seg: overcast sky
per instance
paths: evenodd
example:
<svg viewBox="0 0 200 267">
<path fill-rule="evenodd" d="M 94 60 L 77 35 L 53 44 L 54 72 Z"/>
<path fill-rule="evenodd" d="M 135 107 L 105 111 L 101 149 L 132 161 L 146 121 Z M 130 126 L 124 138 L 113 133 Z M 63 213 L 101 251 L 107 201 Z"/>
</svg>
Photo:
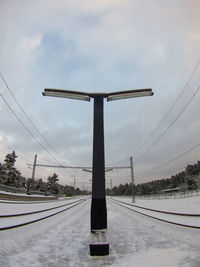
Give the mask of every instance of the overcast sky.
<svg viewBox="0 0 200 267">
<path fill-rule="evenodd" d="M 5 155 L 15 149 L 17 156 L 17 166 L 25 177 L 30 177 L 32 170 L 27 168 L 26 163 L 33 163 L 34 155 L 38 154 L 38 163 L 64 164 L 74 166 L 91 166 L 92 156 L 93 116 L 93 101 L 87 102 L 42 96 L 43 88 L 55 88 L 94 92 L 108 92 L 140 88 L 152 88 L 155 96 L 109 102 L 105 102 L 104 109 L 105 129 L 105 151 L 106 165 L 129 166 L 129 156 L 134 157 L 135 177 L 136 183 L 168 177 L 200 159 L 200 146 L 185 155 L 158 169 L 154 169 L 178 157 L 200 143 L 199 133 L 200 133 L 199 105 L 200 97 L 198 90 L 200 83 L 200 68 L 198 64 L 200 57 L 200 2 L 196 0 L 106 0 L 99 1 L 83 0 L 43 0 L 27 1 L 0 0 L 0 71 L 10 88 L 8 89 L 0 77 L 0 161 L 3 162 Z M 73 182 L 75 176 L 77 183 L 83 181 L 87 182 L 90 176 L 75 170 L 50 169 L 36 167 L 36 178 L 46 179 L 48 175 L 54 172 L 58 173 L 61 182 L 65 184 Z M 108 179 L 112 178 L 114 183 L 124 183 L 130 180 L 130 170 L 108 172 Z M 17 104 L 9 89 L 28 116 L 32 123 L 37 127 L 44 138 L 33 127 Z M 13 113 L 22 121 L 17 120 Z"/>
</svg>

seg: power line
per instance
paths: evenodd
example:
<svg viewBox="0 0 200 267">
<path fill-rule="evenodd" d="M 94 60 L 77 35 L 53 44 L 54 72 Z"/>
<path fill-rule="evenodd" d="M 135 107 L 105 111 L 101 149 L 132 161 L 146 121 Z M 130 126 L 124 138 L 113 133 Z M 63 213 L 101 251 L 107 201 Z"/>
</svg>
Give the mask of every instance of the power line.
<svg viewBox="0 0 200 267">
<path fill-rule="evenodd" d="M 0 94 L 2 97 L 3 99 L 3 94 L 6 89 L 7 88 L 12 96 L 19 107 L 20 109 L 23 113 L 30 123 L 40 136 L 46 143 L 56 154 L 59 158 L 59 156 L 57 152 L 51 145 L 34 124 L 30 118 L 28 116 L 22 107 L 17 99 L 12 92 L 7 83 L 5 79 L 2 74 L 1 72 L 0 75 L 5 85 L 5 87 L 4 91 Z M 32 133 L 28 130 L 29 134 L 31 134 L 31 135 L 37 143 L 39 143 L 40 146 L 47 151 L 47 152 L 56 162 L 60 164 L 60 163 L 45 147 L 34 137 Z M 26 130 L 28 129 L 26 128 L 22 121 L 23 128 L 24 126 Z M 14 111 L 11 112 L 15 115 L 16 118 L 16 115 Z M 4 97 L 4 101 L 5 103 L 5 98 Z M 17 119 L 21 121 L 19 118 Z M 8 105 L 6 106 L 10 107 Z M 9 108 L 10 110 L 12 109 L 10 108 Z M 49 160 L 44 160 L 47 161 Z M 9 103 L 6 103 L 7 104 Z"/>
<path fill-rule="evenodd" d="M 186 151 L 172 159 L 172 160 L 167 161 L 167 162 L 160 165 L 154 168 L 142 173 L 137 175 L 137 176 L 141 176 L 145 174 L 150 173 L 167 165 L 173 162 L 189 153 L 196 149 L 196 148 L 200 146 L 200 143 L 196 145 Z"/>
<path fill-rule="evenodd" d="M 92 167 L 82 166 L 74 166 L 58 165 L 52 165 L 48 164 L 50 165 L 44 164 L 36 164 L 36 166 L 43 167 L 47 167 L 51 168 L 49 167 L 56 168 L 60 168 L 75 169 L 79 169 L 84 170 L 89 169 L 89 170 L 91 169 L 92 171 Z M 107 167 L 106 165 L 105 170 L 109 171 L 107 170 L 112 169 L 128 169 L 131 167 L 129 166 L 123 166 Z"/>
<path fill-rule="evenodd" d="M 25 116 L 32 126 L 36 131 L 39 135 L 53 151 L 58 155 L 57 151 L 54 149 L 48 141 L 42 134 L 39 130 L 34 124 L 22 107 L 21 105 L 15 96 L 12 92 L 6 81 L 1 72 L 0 71 L 0 75 L 4 83 L 5 87 L 5 88 L 0 94 L 4 101 L 7 106 L 13 114 L 22 125 L 25 129 L 33 138 L 53 159 L 58 163 L 60 164 L 60 162 L 43 146 L 36 138 L 29 129 L 25 125 L 10 106 L 6 100 L 3 96 L 3 94 L 7 88 L 13 98 L 19 107 L 22 112 Z M 49 161 L 45 159 L 45 161 L 49 162 Z M 25 158 L 24 159 L 27 161 Z M 9 149 L 11 149 L 10 147 Z"/>
<path fill-rule="evenodd" d="M 163 123 L 175 106 L 185 91 L 193 77 L 200 63 L 200 59 L 199 59 L 189 78 L 185 86 L 178 96 L 175 101 L 172 105 L 168 111 L 161 120 L 156 127 L 152 132 L 146 139 L 139 147 L 136 151 L 135 154 L 137 154 L 141 149 L 149 140 L 154 134 L 158 129 L 162 123 Z"/>
<path fill-rule="evenodd" d="M 30 123 L 40 136 L 53 151 L 57 154 L 57 152 L 51 145 L 48 141 L 42 134 L 39 130 L 34 124 L 27 114 L 24 110 L 19 102 L 15 96 L 12 92 L 7 83 L 5 79 L 2 74 L 1 72 L 0 75 L 6 87 L 9 91 L 12 96 L 22 112 Z"/>
<path fill-rule="evenodd" d="M 164 131 L 152 144 L 147 150 L 145 150 L 143 154 L 134 161 L 137 162 L 153 147 L 164 135 L 165 135 L 172 126 L 180 117 L 192 101 L 193 99 L 196 95 L 200 89 L 200 85 L 195 92 L 194 94 L 193 92 L 193 94 L 189 100 L 179 113 L 176 117 Z"/>
<path fill-rule="evenodd" d="M 35 137 L 32 133 L 26 126 L 22 121 L 17 115 L 15 112 L 8 103 L 2 94 L 0 94 L 4 102 L 9 109 L 15 117 L 20 123 L 23 127 L 32 137 L 49 155 L 58 163 L 59 163 L 55 157 L 46 149 L 47 148 L 43 146 Z"/>
</svg>

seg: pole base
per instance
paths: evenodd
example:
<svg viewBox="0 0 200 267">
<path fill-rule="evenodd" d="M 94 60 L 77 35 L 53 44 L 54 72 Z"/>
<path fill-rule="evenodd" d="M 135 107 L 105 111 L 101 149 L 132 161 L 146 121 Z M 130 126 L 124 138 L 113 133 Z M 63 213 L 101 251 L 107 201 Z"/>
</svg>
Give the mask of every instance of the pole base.
<svg viewBox="0 0 200 267">
<path fill-rule="evenodd" d="M 90 256 L 104 256 L 109 255 L 109 244 L 107 240 L 107 231 L 104 229 L 100 230 L 92 230 L 91 234 L 90 249 Z"/>
</svg>

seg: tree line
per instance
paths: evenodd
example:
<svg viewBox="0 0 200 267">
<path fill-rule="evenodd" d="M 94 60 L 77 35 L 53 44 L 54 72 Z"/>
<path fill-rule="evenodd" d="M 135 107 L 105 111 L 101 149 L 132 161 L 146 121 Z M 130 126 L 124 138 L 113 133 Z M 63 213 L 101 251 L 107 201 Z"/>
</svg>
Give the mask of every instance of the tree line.
<svg viewBox="0 0 200 267">
<path fill-rule="evenodd" d="M 186 166 L 185 170 L 174 175 L 173 175 L 169 178 L 156 180 L 135 185 L 132 188 L 132 183 L 121 184 L 118 186 L 114 186 L 112 189 L 108 188 L 106 190 L 107 195 L 132 195 L 132 190 L 134 190 L 135 195 L 141 195 L 154 194 L 162 192 L 164 190 L 176 188 L 183 191 L 186 190 L 194 190 L 198 188 L 200 184 L 200 161 L 198 161 L 195 164 Z"/>
<path fill-rule="evenodd" d="M 37 191 L 42 192 L 46 195 L 48 191 L 52 194 L 61 195 L 65 194 L 66 196 L 81 195 L 85 195 L 89 193 L 85 190 L 81 190 L 80 188 L 74 188 L 73 186 L 65 185 L 65 186 L 58 183 L 59 179 L 57 174 L 55 173 L 47 177 L 47 182 L 44 182 L 42 178 L 38 179 L 26 178 L 15 168 L 16 157 L 17 158 L 15 151 L 11 153 L 6 155 L 3 163 L 0 162 L 0 184 L 17 188 L 25 188 L 28 194 L 32 191 Z M 178 188 L 181 190 L 194 190 L 198 188 L 200 184 L 200 161 L 197 161 L 197 163 L 186 166 L 184 171 L 178 173 L 173 175 L 169 178 L 156 180 L 149 182 L 138 184 L 133 187 L 131 183 L 121 184 L 118 186 L 114 186 L 112 189 L 108 188 L 106 190 L 106 195 L 132 195 L 132 190 L 134 190 L 135 195 L 143 195 L 160 193 L 161 191 L 169 189 Z"/>
<path fill-rule="evenodd" d="M 57 195 L 64 195 L 68 196 L 79 195 L 85 195 L 89 193 L 86 190 L 82 190 L 78 188 L 79 187 L 75 188 L 73 186 L 65 185 L 65 186 L 58 183 L 59 179 L 58 180 L 58 175 L 55 173 L 47 177 L 47 182 L 44 182 L 41 177 L 40 179 L 26 178 L 22 175 L 20 171 L 15 168 L 15 164 L 17 157 L 17 156 L 14 150 L 12 153 L 6 155 L 3 163 L 0 162 L 0 184 L 17 188 L 25 188 L 28 195 L 29 194 L 33 191 L 43 192 L 45 194 L 49 193 Z"/>
</svg>

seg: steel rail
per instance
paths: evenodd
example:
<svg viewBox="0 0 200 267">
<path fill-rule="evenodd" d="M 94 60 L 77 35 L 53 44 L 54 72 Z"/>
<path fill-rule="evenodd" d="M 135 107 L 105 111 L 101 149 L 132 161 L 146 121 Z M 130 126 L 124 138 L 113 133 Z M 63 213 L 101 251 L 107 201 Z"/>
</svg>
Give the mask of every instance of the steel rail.
<svg viewBox="0 0 200 267">
<path fill-rule="evenodd" d="M 5 201 L 2 201 L 1 199 L 0 203 L 7 204 L 33 204 L 48 203 L 61 202 L 67 200 L 65 199 L 52 200 L 46 201 L 47 200 L 42 201 L 44 200 L 40 201 L 31 200 L 23 201 L 14 200 L 12 201 L 6 201 L 6 198 Z"/>
<path fill-rule="evenodd" d="M 151 211 L 161 213 L 173 215 L 183 216 L 200 217 L 200 214 L 195 214 L 183 213 L 171 212 L 160 210 L 148 208 L 140 206 L 133 204 L 128 203 L 118 200 L 114 199 L 115 201 L 131 206 L 138 208 L 141 208 L 142 209 Z"/>
<path fill-rule="evenodd" d="M 116 202 L 118 201 L 112 200 L 113 203 L 114 201 L 114 203 L 127 209 L 142 215 L 150 218 L 153 219 L 167 223 L 172 224 L 178 226 L 189 228 L 196 229 L 200 229 L 200 226 L 195 226 L 183 224 L 170 221 L 166 220 L 156 217 L 149 215 L 146 214 L 135 210 L 125 206 L 120 203 Z"/>
<path fill-rule="evenodd" d="M 52 214 L 46 216 L 38 219 L 23 223 L 15 225 L 3 227 L 0 228 L 0 231 L 9 230 L 11 229 L 20 227 L 35 223 L 46 219 L 54 216 L 63 212 L 76 206 L 81 204 L 82 203 L 86 201 L 85 199 L 81 201 L 82 202 L 77 203 L 72 206 L 66 208 L 62 210 Z"/>
<path fill-rule="evenodd" d="M 0 218 L 5 218 L 14 217 L 23 216 L 35 214 L 48 211 L 56 209 L 76 203 L 81 201 L 84 199 L 80 199 L 73 202 L 69 203 L 68 203 L 54 207 L 49 208 L 41 210 L 34 211 L 26 213 L 12 214 L 4 215 L 0 215 Z"/>
</svg>

